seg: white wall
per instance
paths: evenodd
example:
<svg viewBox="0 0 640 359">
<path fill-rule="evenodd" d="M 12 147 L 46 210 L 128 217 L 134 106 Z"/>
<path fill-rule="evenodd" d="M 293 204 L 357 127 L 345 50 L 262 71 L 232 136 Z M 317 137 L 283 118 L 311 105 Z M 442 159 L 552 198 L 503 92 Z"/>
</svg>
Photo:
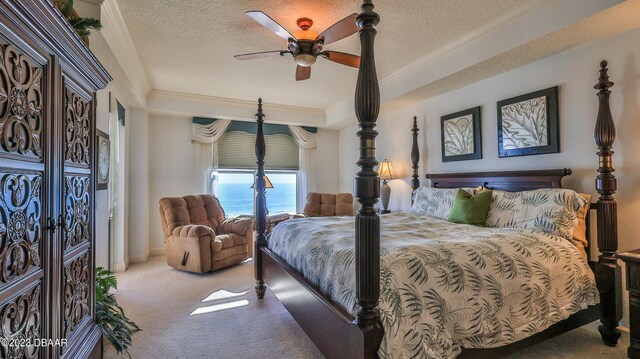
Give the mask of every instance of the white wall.
<svg viewBox="0 0 640 359">
<path fill-rule="evenodd" d="M 149 115 L 149 183 L 149 195 L 148 199 L 149 211 L 149 246 L 151 255 L 164 254 L 164 239 L 161 228 L 158 205 L 160 198 L 170 196 L 183 196 L 200 192 L 196 183 L 195 145 L 190 143 L 192 117 L 178 116 Z M 318 129 L 318 143 L 316 163 L 317 167 L 317 190 L 321 192 L 338 192 L 338 164 L 339 150 L 338 131 Z"/>
<path fill-rule="evenodd" d="M 96 266 L 110 268 L 109 258 L 109 221 L 108 214 L 109 210 L 108 197 L 108 190 L 95 191 L 95 218 L 96 258 Z M 109 133 L 109 114 L 108 110 L 109 106 L 108 102 L 109 98 L 108 90 L 101 90 L 96 95 L 96 128 L 106 133 Z"/>
<path fill-rule="evenodd" d="M 316 162 L 317 182 L 317 186 L 316 191 L 323 193 L 334 193 L 338 192 L 339 183 L 338 168 L 338 161 L 340 152 L 339 143 L 339 131 L 319 128 L 317 136 Z"/>
<path fill-rule="evenodd" d="M 148 222 L 149 218 L 149 168 L 148 117 L 145 109 L 131 109 L 128 119 L 128 132 L 133 140 L 129 142 L 129 156 L 128 167 L 129 172 L 128 181 L 129 203 L 129 213 L 136 215 L 128 223 L 128 254 L 131 263 L 147 262 L 149 255 L 149 226 Z"/>
<path fill-rule="evenodd" d="M 409 119 L 416 114 L 420 120 L 421 179 L 425 185 L 424 173 L 431 173 L 556 168 L 572 168 L 573 174 L 562 183 L 565 187 L 596 195 L 594 186 L 598 161 L 593 134 L 599 104 L 593 86 L 597 82 L 599 63 L 602 59 L 608 59 L 611 79 L 616 84 L 612 90 L 611 103 L 612 113 L 618 132 L 613 162 L 618 180 L 618 191 L 615 197 L 618 203 L 619 251 L 640 248 L 640 223 L 637 219 L 640 209 L 640 192 L 636 190 L 640 175 L 640 85 L 640 30 L 634 30 L 597 43 L 571 50 L 449 93 L 426 100 L 417 106 L 386 114 L 379 119 L 378 160 L 388 157 L 399 168 L 409 168 L 411 143 Z M 560 111 L 561 153 L 554 154 L 498 159 L 496 101 L 557 85 L 561 88 L 559 94 Z M 482 106 L 482 118 L 483 160 L 443 163 L 441 159 L 440 116 L 480 105 Z M 356 126 L 341 130 L 340 137 L 341 158 L 340 165 L 340 190 L 351 190 L 351 178 L 355 175 L 357 155 Z M 392 193 L 390 209 L 396 211 L 410 209 L 409 170 L 402 180 L 391 181 Z"/>
<path fill-rule="evenodd" d="M 410 157 L 412 142 L 412 135 L 411 131 L 413 117 L 423 111 L 421 105 L 416 104 L 391 113 L 380 118 L 376 129 L 379 133 L 376 139 L 376 157 L 379 162 L 385 159 L 389 160 L 400 179 L 387 181 L 392 191 L 388 209 L 392 211 L 404 210 L 410 208 L 411 178 L 412 171 Z M 339 139 L 340 147 L 340 171 L 339 188 L 340 192 L 353 192 L 353 182 L 359 168 L 356 164 L 359 158 L 359 141 L 356 134 L 359 129 L 359 126 L 352 126 L 340 131 Z M 420 116 L 418 125 L 422 132 L 423 124 L 422 116 Z M 420 146 L 421 153 L 424 146 Z M 422 142 L 420 135 L 418 140 Z M 381 207 L 380 202 L 377 207 Z"/>
<path fill-rule="evenodd" d="M 118 202 L 110 224 L 109 219 L 109 199 L 107 190 L 96 191 L 96 266 L 110 267 L 114 270 L 119 271 L 124 270 L 128 264 L 128 231 L 127 227 L 128 221 L 128 192 L 126 184 L 128 156 L 126 147 L 128 126 L 120 126 L 120 167 L 115 178 L 116 172 L 112 167 L 109 180 L 117 182 L 116 186 L 118 193 Z M 96 125 L 98 129 L 112 136 L 109 130 L 109 96 L 111 92 L 111 111 L 115 117 L 117 113 L 116 100 L 120 102 L 125 109 L 127 119 L 131 112 L 120 84 L 113 82 L 103 90 L 96 92 Z M 111 231 L 111 249 L 109 242 L 109 231 Z M 109 252 L 111 252 L 111 263 L 109 263 Z"/>
<path fill-rule="evenodd" d="M 149 115 L 149 179 L 149 195 L 148 200 L 149 212 L 149 246 L 151 255 L 159 255 L 164 253 L 164 241 L 159 214 L 159 201 L 161 197 L 176 196 L 181 196 L 198 193 L 194 179 L 196 171 L 195 154 L 195 147 L 190 142 L 191 126 L 191 117 L 169 117 L 154 115 Z"/>
</svg>

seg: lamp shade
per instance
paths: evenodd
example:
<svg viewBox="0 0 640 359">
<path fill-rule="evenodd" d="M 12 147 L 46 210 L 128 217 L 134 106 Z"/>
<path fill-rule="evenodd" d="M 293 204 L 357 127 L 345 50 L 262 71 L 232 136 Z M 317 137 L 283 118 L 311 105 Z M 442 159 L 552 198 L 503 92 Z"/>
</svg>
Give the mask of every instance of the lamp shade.
<svg viewBox="0 0 640 359">
<path fill-rule="evenodd" d="M 266 189 L 270 189 L 274 188 L 273 185 L 268 177 L 265 174 L 264 179 L 266 183 Z M 251 188 L 255 188 L 255 181 L 254 183 L 251 187 Z"/>
<path fill-rule="evenodd" d="M 379 178 L 382 180 L 390 180 L 398 178 L 394 170 L 391 162 L 386 159 L 380 163 L 378 167 L 377 173 Z"/>
</svg>

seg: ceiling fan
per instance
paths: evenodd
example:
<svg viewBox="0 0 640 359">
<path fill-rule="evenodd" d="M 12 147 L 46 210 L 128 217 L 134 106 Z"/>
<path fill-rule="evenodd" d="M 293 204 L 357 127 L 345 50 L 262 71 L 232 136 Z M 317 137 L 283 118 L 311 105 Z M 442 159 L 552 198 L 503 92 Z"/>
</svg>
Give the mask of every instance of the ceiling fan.
<svg viewBox="0 0 640 359">
<path fill-rule="evenodd" d="M 343 39 L 361 30 L 356 24 L 357 13 L 355 13 L 337 22 L 318 35 L 309 30 L 314 22 L 308 18 L 301 18 L 297 20 L 297 24 L 301 31 L 293 35 L 269 16 L 261 11 L 247 11 L 247 15 L 266 28 L 270 30 L 287 41 L 287 50 L 281 50 L 251 53 L 233 56 L 237 59 L 244 60 L 266 57 L 276 55 L 284 56 L 291 53 L 297 65 L 296 74 L 296 81 L 309 80 L 311 73 L 311 67 L 320 56 L 334 62 L 357 68 L 360 66 L 360 56 L 334 51 L 323 51 L 323 46 Z"/>
</svg>

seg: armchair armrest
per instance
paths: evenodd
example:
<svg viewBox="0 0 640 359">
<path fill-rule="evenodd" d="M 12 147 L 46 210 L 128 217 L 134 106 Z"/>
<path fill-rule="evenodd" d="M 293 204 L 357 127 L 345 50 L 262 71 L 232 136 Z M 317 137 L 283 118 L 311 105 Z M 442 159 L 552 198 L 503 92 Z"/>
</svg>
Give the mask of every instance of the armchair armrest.
<svg viewBox="0 0 640 359">
<path fill-rule="evenodd" d="M 245 236 L 248 231 L 253 232 L 254 222 L 253 218 L 247 217 L 238 217 L 236 218 L 229 218 L 225 220 L 219 225 L 218 230 L 219 234 L 227 234 L 234 233 L 241 236 Z"/>
<path fill-rule="evenodd" d="M 175 237 L 198 237 L 210 235 L 212 239 L 216 235 L 214 230 L 210 227 L 203 225 L 186 225 L 180 226 L 175 228 L 171 234 Z"/>
<path fill-rule="evenodd" d="M 216 234 L 212 228 L 202 225 L 183 225 L 185 226 L 176 227 L 167 241 L 167 260 L 169 265 L 179 269 L 199 273 L 211 271 L 212 262 L 211 243 Z"/>
</svg>

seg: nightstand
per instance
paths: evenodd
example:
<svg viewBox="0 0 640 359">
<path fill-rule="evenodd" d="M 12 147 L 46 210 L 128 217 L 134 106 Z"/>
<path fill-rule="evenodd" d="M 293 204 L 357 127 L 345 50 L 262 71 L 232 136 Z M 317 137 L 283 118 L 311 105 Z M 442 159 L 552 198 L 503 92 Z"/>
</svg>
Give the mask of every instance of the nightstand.
<svg viewBox="0 0 640 359">
<path fill-rule="evenodd" d="M 628 349 L 628 357 L 632 359 L 640 359 L 640 249 L 619 254 L 618 257 L 626 263 L 626 276 L 627 288 L 629 295 L 630 345 Z"/>
</svg>

